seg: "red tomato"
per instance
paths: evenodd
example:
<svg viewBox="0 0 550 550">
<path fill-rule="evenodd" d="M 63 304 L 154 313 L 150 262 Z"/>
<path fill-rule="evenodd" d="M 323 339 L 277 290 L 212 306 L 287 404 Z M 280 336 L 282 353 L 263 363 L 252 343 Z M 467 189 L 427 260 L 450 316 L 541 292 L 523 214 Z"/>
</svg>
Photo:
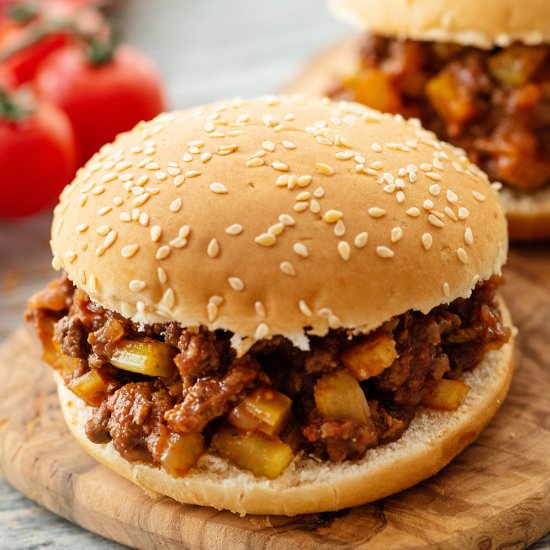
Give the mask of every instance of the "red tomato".
<svg viewBox="0 0 550 550">
<path fill-rule="evenodd" d="M 64 113 L 54 106 L 40 103 L 34 112 L 15 120 L 0 119 L 0 217 L 17 217 L 33 214 L 55 203 L 61 190 L 73 177 L 76 167 L 76 158 L 73 133 L 70 122 Z"/>
<path fill-rule="evenodd" d="M 82 50 L 76 46 L 64 49 L 53 54 L 44 63 L 38 71 L 35 83 L 37 92 L 39 96 L 57 105 L 66 112 L 73 125 L 82 164 L 104 144 L 113 140 L 118 133 L 131 129 L 138 121 L 150 119 L 165 109 L 165 105 L 160 78 L 156 69 L 149 58 L 131 46 L 125 45 L 117 48 L 111 60 L 102 64 L 94 65 L 88 62 Z"/>
<path fill-rule="evenodd" d="M 6 20 L 2 27 L 0 37 L 0 55 L 4 55 L 14 49 L 18 50 L 1 62 L 0 66 L 14 75 L 17 85 L 27 82 L 33 78 L 39 65 L 53 52 L 67 45 L 69 38 L 68 33 L 60 32 L 47 35 L 25 47 L 21 47 L 28 41 L 32 41 L 35 34 L 40 32 L 39 23 L 30 23 L 26 25 L 19 25 Z"/>
</svg>

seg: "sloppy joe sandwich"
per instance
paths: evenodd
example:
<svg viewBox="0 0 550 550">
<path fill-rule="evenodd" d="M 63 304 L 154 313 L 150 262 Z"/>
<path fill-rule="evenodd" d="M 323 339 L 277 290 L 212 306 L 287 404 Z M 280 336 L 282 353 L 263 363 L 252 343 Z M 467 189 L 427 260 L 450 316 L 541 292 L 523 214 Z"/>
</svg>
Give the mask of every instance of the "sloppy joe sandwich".
<svg viewBox="0 0 550 550">
<path fill-rule="evenodd" d="M 507 252 L 506 221 L 497 191 L 460 150 L 442 142 L 418 123 L 351 103 L 296 97 L 266 97 L 248 101 L 235 100 L 164 114 L 121 135 L 90 159 L 62 194 L 52 225 L 53 266 L 64 273 L 30 300 L 27 313 L 42 342 L 45 360 L 55 369 L 65 421 L 81 445 L 98 460 L 144 488 L 186 503 L 206 505 L 241 513 L 294 514 L 334 510 L 372 501 L 411 486 L 440 470 L 481 432 L 505 398 L 512 371 L 511 320 L 497 291 Z"/>
<path fill-rule="evenodd" d="M 485 171 L 491 180 L 503 182 L 503 193 L 512 239 L 550 238 L 550 3 L 546 0 L 487 0 L 482 2 L 473 0 L 331 0 L 330 5 L 334 14 L 364 31 L 360 38 L 328 49 L 297 81 L 291 89 L 329 96 L 336 99 L 355 100 L 381 110 L 418 118 L 440 138 L 465 149 L 470 159 Z"/>
</svg>

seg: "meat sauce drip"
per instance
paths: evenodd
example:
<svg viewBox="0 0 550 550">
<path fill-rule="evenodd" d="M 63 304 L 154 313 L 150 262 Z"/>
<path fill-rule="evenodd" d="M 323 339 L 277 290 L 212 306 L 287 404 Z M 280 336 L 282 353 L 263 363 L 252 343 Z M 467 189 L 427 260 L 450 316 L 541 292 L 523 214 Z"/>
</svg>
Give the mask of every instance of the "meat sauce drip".
<svg viewBox="0 0 550 550">
<path fill-rule="evenodd" d="M 550 179 L 550 45 L 530 46 L 517 44 L 487 51 L 453 44 L 422 42 L 372 35 L 366 35 L 362 43 L 360 65 L 357 72 L 336 83 L 328 93 L 333 98 L 354 100 L 386 112 L 400 113 L 407 117 L 418 117 L 424 126 L 440 138 L 464 149 L 472 161 L 483 169 L 491 180 L 501 181 L 521 191 L 533 191 L 549 185 Z"/>
<path fill-rule="evenodd" d="M 177 323 L 139 325 L 93 303 L 64 276 L 30 299 L 26 318 L 34 323 L 44 347 L 44 357 L 63 376 L 66 386 L 93 407 L 93 414 L 86 426 L 87 437 L 96 444 L 112 441 L 117 451 L 128 460 L 158 463 L 175 475 L 183 475 L 208 447 L 235 459 L 238 464 L 260 475 L 276 477 L 299 450 L 334 461 L 362 458 L 367 449 L 401 438 L 421 404 L 429 404 L 430 395 L 442 380 L 458 380 L 464 371 L 475 367 L 487 351 L 501 347 L 508 339 L 511 331 L 505 327 L 494 295 L 499 282 L 496 278 L 478 284 L 469 299 L 459 299 L 424 314 L 410 311 L 390 320 L 372 334 L 354 337 L 343 330 L 332 330 L 324 337 L 310 337 L 310 352 L 300 351 L 282 336 L 256 342 L 245 356 L 238 358 L 230 345 L 231 332 L 181 328 Z M 268 447 L 281 463 L 255 463 Z M 157 377 L 151 374 L 150 368 L 164 368 Z"/>
</svg>

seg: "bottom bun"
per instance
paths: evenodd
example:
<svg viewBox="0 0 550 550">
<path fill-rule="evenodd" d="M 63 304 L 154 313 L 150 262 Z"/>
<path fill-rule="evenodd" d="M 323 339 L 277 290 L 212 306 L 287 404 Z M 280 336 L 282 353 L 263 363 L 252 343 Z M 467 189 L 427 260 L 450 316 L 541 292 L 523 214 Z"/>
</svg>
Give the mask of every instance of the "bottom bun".
<svg viewBox="0 0 550 550">
<path fill-rule="evenodd" d="M 501 193 L 501 197 L 505 206 L 507 218 L 510 239 L 517 241 L 525 241 L 539 239 L 550 239 L 550 184 L 543 189 L 530 194 L 513 191 L 509 188 L 504 188 Z"/>
<path fill-rule="evenodd" d="M 408 488 L 438 472 L 475 439 L 496 413 L 503 401 L 508 390 L 513 370 L 514 342 L 513 338 L 499 350 L 487 353 L 483 361 L 473 370 L 466 373 L 463 378 L 471 387 L 466 399 L 457 411 L 446 412 L 424 409 L 419 411 L 410 426 L 399 440 L 367 451 L 362 460 L 337 463 L 321 461 L 314 457 L 298 456 L 278 479 L 272 480 L 256 477 L 249 472 L 240 469 L 221 458 L 208 454 L 202 456 L 196 468 L 184 478 L 174 478 L 160 468 L 145 464 L 128 462 L 117 453 L 112 443 L 95 445 L 85 436 L 85 423 L 90 418 L 92 410 L 66 388 L 59 377 L 57 381 L 59 396 L 64 416 L 71 431 L 83 448 L 98 461 L 155 496 L 165 495 L 183 503 L 211 506 L 242 514 L 260 514 L 293 515 L 337 510 L 373 501 Z M 510 324 L 510 315 L 501 301 L 506 326 Z"/>
<path fill-rule="evenodd" d="M 360 38 L 354 37 L 335 44 L 316 56 L 294 80 L 286 85 L 281 92 L 288 94 L 298 93 L 313 96 L 324 96 L 347 75 L 353 74 L 359 61 L 360 43 Z M 550 184 L 541 190 L 531 193 L 518 192 L 505 186 L 501 194 L 506 210 L 509 227 L 509 236 L 511 240 L 520 241 L 550 239 Z"/>
</svg>

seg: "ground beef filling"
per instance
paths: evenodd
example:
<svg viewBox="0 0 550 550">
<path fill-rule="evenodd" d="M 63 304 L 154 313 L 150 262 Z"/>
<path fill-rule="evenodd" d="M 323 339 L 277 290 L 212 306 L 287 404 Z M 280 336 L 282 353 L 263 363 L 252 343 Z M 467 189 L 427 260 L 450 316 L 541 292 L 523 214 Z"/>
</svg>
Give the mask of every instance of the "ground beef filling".
<svg viewBox="0 0 550 550">
<path fill-rule="evenodd" d="M 238 405 L 255 391 L 275 391 L 291 399 L 291 415 L 277 438 L 292 447 L 294 453 L 304 451 L 332 461 L 361 458 L 367 449 L 399 439 L 408 427 L 422 401 L 444 379 L 458 379 L 465 370 L 473 368 L 488 350 L 500 348 L 508 339 L 511 332 L 504 325 L 494 294 L 499 281 L 495 278 L 477 285 L 470 299 L 458 299 L 448 305 L 436 307 L 427 314 L 411 311 L 390 320 L 372 334 L 352 337 L 343 330 L 334 330 L 324 337 L 311 337 L 311 351 L 303 352 L 282 337 L 259 341 L 242 357 L 238 358 L 230 345 L 231 333 L 222 331 L 210 332 L 205 329 L 185 329 L 174 323 L 140 326 L 94 304 L 84 292 L 74 288 L 67 278 L 61 278 L 30 300 L 26 318 L 35 323 L 45 350 L 45 358 L 61 373 L 69 389 L 82 388 L 82 382 L 99 375 L 101 391 L 89 391 L 85 399 L 93 408 L 93 416 L 86 426 L 87 437 L 95 443 L 112 442 L 119 453 L 128 460 L 163 464 L 163 452 L 170 437 L 200 436 L 205 450 Z M 340 418 L 323 415 L 316 400 L 316 387 L 335 373 L 351 378 L 344 358 L 351 350 L 381 341 L 391 342 L 393 355 L 388 365 L 375 375 L 352 379 L 367 406 L 362 418 Z M 159 376 L 149 376 L 116 367 L 113 353 L 123 341 L 144 341 L 168 350 L 171 369 Z"/>
<path fill-rule="evenodd" d="M 361 46 L 361 66 L 356 73 L 335 84 L 328 94 L 335 98 L 355 100 L 381 110 L 419 118 L 425 127 L 435 132 L 439 138 L 450 142 L 464 149 L 472 161 L 482 168 L 492 180 L 497 180 L 524 191 L 532 191 L 550 184 L 550 45 L 528 46 L 517 44 L 487 51 L 458 45 L 404 40 L 373 35 L 366 35 Z"/>
</svg>

